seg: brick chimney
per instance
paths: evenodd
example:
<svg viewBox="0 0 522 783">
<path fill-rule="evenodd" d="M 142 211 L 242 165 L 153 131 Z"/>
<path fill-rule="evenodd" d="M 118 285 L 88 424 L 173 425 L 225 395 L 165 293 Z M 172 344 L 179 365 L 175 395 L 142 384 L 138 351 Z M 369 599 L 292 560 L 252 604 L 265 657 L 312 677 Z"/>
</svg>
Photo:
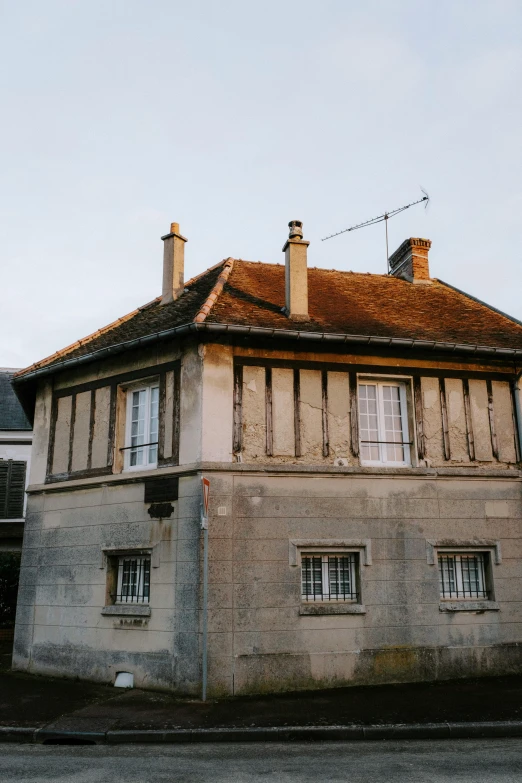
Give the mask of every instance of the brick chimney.
<svg viewBox="0 0 522 783">
<path fill-rule="evenodd" d="M 415 284 L 430 284 L 428 253 L 431 246 L 431 240 L 420 238 L 409 238 L 403 242 L 395 252 L 390 256 L 389 261 L 390 274 L 396 277 L 404 279 Z"/>
<path fill-rule="evenodd" d="M 286 300 L 285 311 L 287 316 L 296 321 L 309 321 L 308 308 L 308 284 L 307 261 L 307 250 L 309 242 L 302 239 L 303 233 L 301 221 L 294 220 L 289 222 L 289 237 L 283 248 L 285 255 L 285 286 Z"/>
<path fill-rule="evenodd" d="M 164 241 L 163 273 L 163 281 L 161 305 L 167 304 L 177 299 L 183 291 L 184 287 L 184 246 L 187 239 L 179 233 L 179 223 L 171 223 L 170 232 L 160 238 Z"/>
</svg>

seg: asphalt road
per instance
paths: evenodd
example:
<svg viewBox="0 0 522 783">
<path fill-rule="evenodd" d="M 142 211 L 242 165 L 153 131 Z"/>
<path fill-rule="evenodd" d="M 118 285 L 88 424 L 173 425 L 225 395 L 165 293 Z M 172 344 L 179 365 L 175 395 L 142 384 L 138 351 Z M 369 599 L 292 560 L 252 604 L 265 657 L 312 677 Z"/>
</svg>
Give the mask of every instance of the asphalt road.
<svg viewBox="0 0 522 783">
<path fill-rule="evenodd" d="M 468 783 L 519 783 L 522 779 L 522 739 L 474 740 L 424 741 L 291 744 L 243 744 L 145 745 L 80 747 L 0 744 L 0 781 L 7 783 L 70 783 L 201 783 L 255 783 L 273 780 L 279 783 L 297 783 L 341 781 L 345 783 L 410 783 Z"/>
</svg>

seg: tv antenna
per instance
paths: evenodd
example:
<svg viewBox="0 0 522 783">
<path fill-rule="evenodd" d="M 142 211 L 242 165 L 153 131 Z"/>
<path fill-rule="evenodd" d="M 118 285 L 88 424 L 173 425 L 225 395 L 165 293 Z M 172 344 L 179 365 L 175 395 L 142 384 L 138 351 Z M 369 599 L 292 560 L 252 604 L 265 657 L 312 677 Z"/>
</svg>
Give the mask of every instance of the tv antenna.
<svg viewBox="0 0 522 783">
<path fill-rule="evenodd" d="M 389 260 L 388 237 L 388 220 L 400 213 L 420 203 L 424 203 L 427 209 L 430 198 L 427 192 L 421 186 L 421 190 L 423 194 L 422 198 L 410 203 L 363 222 L 325 237 L 320 241 L 325 241 L 332 238 L 351 231 L 376 224 L 381 222 L 385 222 L 386 251 L 387 267 L 389 273 Z"/>
</svg>

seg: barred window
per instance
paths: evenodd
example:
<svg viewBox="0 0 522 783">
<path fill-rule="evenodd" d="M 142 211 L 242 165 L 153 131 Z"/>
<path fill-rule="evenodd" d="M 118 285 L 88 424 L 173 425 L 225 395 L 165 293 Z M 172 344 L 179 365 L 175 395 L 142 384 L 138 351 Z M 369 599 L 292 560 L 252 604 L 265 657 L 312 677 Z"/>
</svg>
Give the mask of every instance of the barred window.
<svg viewBox="0 0 522 783">
<path fill-rule="evenodd" d="M 0 460 L 0 519 L 19 519 L 23 517 L 25 494 L 26 461 Z"/>
<path fill-rule="evenodd" d="M 358 602 L 359 598 L 358 583 L 358 568 L 359 558 L 358 553 L 348 553 L 329 555 L 328 554 L 303 554 L 301 558 L 302 578 L 302 601 L 347 601 Z"/>
<path fill-rule="evenodd" d="M 150 591 L 150 570 L 151 560 L 150 556 L 120 556 L 117 560 L 117 589 L 114 599 L 114 603 L 149 603 Z"/>
<path fill-rule="evenodd" d="M 440 596 L 444 599 L 485 599 L 489 598 L 487 574 L 489 566 L 489 553 L 451 553 L 438 555 L 439 577 Z"/>
</svg>

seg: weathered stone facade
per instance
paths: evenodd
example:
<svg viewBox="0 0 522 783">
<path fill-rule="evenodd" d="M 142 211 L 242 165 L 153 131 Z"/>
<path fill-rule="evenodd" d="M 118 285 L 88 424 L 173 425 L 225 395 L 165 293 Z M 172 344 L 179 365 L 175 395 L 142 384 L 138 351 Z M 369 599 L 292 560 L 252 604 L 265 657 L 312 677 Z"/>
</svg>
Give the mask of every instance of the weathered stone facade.
<svg viewBox="0 0 522 783">
<path fill-rule="evenodd" d="M 54 471 L 55 456 L 47 458 L 53 390 L 43 381 L 38 397 L 35 437 L 14 662 L 17 668 L 112 682 L 117 671 L 133 671 L 137 685 L 197 694 L 200 688 L 201 603 L 200 586 L 200 474 L 211 480 L 209 623 L 209 688 L 215 694 L 500 673 L 520 669 L 522 644 L 521 557 L 522 484 L 516 460 L 512 405 L 507 381 L 493 381 L 493 399 L 500 458 L 492 459 L 485 379 L 469 381 L 477 460 L 471 462 L 467 445 L 462 380 L 451 378 L 446 382 L 451 459 L 445 460 L 438 377 L 421 375 L 426 462 L 407 468 L 362 468 L 350 450 L 350 411 L 348 370 L 370 361 L 368 357 L 305 354 L 300 375 L 301 457 L 295 457 L 293 369 L 273 368 L 273 457 L 266 456 L 266 365 L 290 359 L 281 352 L 244 367 L 245 351 L 234 346 L 209 344 L 164 350 L 154 358 L 163 369 L 181 358 L 181 409 L 180 464 L 138 474 L 112 473 L 99 477 L 65 478 L 45 484 L 47 465 Z M 300 570 L 293 551 L 302 541 L 328 546 L 333 542 L 368 542 L 371 554 L 368 564 L 361 564 L 361 612 L 306 615 L 301 598 Z M 441 612 L 437 569 L 428 556 L 432 542 L 459 544 L 485 542 L 502 553 L 493 563 L 494 603 L 489 610 Z M 150 617 L 105 616 L 107 551 L 147 546 L 155 551 L 151 579 Z M 102 367 L 71 373 L 54 384 L 55 397 L 93 382 L 103 384 L 88 393 L 103 401 L 111 380 L 144 365 L 138 354 Z M 143 497 L 143 479 L 156 475 L 180 475 L 178 499 L 171 519 L 150 520 Z M 243 366 L 241 464 L 233 456 L 233 367 Z M 75 426 L 70 457 L 83 470 L 88 447 L 88 431 Z M 322 370 L 309 367 L 327 365 L 329 455 L 323 456 Z M 68 445 L 71 433 L 58 405 L 57 422 Z M 94 433 L 109 431 L 104 404 L 99 426 L 94 416 Z M 85 418 L 85 391 L 75 391 L 76 403 Z M 107 454 L 93 435 L 92 451 Z M 173 424 L 165 424 L 168 441 Z M 338 457 L 348 464 L 336 467 Z"/>
</svg>

